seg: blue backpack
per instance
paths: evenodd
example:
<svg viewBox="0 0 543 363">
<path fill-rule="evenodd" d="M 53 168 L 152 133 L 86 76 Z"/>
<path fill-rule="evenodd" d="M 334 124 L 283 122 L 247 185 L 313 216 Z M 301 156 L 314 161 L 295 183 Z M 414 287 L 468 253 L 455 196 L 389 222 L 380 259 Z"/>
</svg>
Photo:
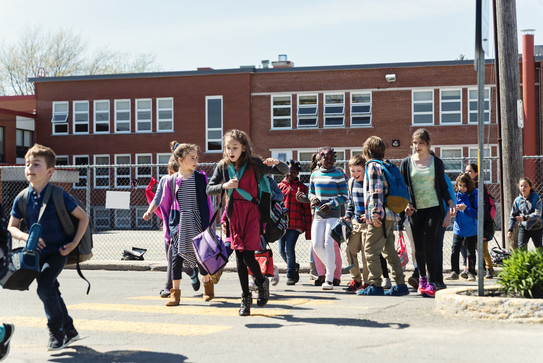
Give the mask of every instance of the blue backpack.
<svg viewBox="0 0 543 363">
<path fill-rule="evenodd" d="M 384 205 L 390 209 L 393 213 L 400 213 L 404 211 L 410 201 L 409 194 L 405 181 L 400 172 L 399 168 L 388 160 L 383 161 L 381 160 L 372 159 L 366 163 L 366 178 L 368 178 L 367 166 L 370 162 L 374 162 L 378 163 L 382 166 L 386 180 L 388 184 L 388 194 L 385 195 Z"/>
</svg>

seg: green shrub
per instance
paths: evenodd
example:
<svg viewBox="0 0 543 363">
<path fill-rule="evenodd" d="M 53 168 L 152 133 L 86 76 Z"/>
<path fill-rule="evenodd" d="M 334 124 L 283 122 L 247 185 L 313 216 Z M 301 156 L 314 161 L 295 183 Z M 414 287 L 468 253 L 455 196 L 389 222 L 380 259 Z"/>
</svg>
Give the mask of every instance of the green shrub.
<svg viewBox="0 0 543 363">
<path fill-rule="evenodd" d="M 535 251 L 524 251 L 517 249 L 512 252 L 511 256 L 504 261 L 503 266 L 503 270 L 498 277 L 498 284 L 501 285 L 501 290 L 510 295 L 531 298 L 543 298 L 543 249 L 538 249 Z"/>
</svg>

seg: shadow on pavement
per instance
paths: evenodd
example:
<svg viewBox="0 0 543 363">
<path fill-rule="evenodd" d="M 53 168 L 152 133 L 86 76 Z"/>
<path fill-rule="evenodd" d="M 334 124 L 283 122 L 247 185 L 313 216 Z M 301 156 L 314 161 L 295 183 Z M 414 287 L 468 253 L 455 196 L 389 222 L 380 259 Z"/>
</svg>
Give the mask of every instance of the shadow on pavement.
<svg viewBox="0 0 543 363">
<path fill-rule="evenodd" d="M 52 354 L 48 362 L 76 362 L 80 363 L 113 362 L 147 362 L 162 362 L 167 363 L 171 362 L 180 363 L 187 361 L 187 357 L 181 355 L 168 353 L 131 350 L 122 350 L 106 352 L 102 353 L 81 345 L 70 346 L 70 350 L 61 352 L 61 353 Z"/>
<path fill-rule="evenodd" d="M 276 316 L 267 316 L 271 319 L 280 319 L 292 323 L 319 324 L 335 325 L 339 326 L 356 327 L 380 328 L 403 329 L 408 328 L 410 324 L 400 323 L 380 323 L 366 319 L 344 318 L 322 318 L 318 317 L 314 318 L 302 318 L 291 315 L 280 315 Z M 280 324 L 246 324 L 246 328 L 278 328 L 283 326 Z"/>
</svg>

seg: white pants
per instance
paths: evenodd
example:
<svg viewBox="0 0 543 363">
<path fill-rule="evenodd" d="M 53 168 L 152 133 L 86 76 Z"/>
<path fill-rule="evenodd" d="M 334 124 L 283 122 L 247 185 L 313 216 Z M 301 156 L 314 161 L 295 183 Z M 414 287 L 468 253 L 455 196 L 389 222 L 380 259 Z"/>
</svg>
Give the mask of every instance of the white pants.
<svg viewBox="0 0 543 363">
<path fill-rule="evenodd" d="M 326 219 L 314 219 L 312 225 L 312 230 L 311 228 L 313 250 L 318 257 L 324 264 L 326 269 L 325 280 L 332 283 L 334 279 L 334 273 L 336 268 L 335 259 L 335 245 L 336 243 L 330 235 L 330 231 L 337 219 L 338 218 L 330 218 Z"/>
</svg>

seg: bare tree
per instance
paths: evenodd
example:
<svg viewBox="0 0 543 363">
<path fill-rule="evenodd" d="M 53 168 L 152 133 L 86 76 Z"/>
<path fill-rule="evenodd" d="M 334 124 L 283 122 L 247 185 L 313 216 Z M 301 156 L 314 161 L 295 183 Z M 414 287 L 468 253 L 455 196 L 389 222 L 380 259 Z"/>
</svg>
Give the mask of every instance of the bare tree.
<svg viewBox="0 0 543 363">
<path fill-rule="evenodd" d="M 33 84 L 27 79 L 38 76 L 59 77 L 64 76 L 90 74 L 88 75 L 156 71 L 161 67 L 155 64 L 155 56 L 151 54 L 138 54 L 134 56 L 129 54 L 109 50 L 105 48 L 90 52 L 86 43 L 79 34 L 74 33 L 70 30 L 62 29 L 56 32 L 44 32 L 41 27 L 34 27 L 22 33 L 18 41 L 12 44 L 0 44 L 0 94 L 30 95 L 34 93 Z"/>
</svg>

